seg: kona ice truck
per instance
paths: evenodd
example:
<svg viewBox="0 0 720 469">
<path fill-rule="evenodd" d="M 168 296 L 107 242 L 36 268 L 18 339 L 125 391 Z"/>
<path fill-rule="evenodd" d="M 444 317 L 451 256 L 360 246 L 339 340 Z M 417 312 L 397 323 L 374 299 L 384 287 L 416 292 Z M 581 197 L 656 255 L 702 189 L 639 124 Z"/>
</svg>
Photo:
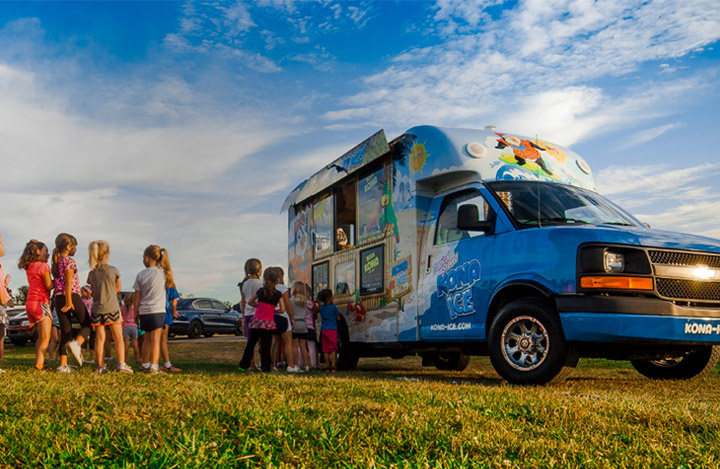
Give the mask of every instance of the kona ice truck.
<svg viewBox="0 0 720 469">
<path fill-rule="evenodd" d="M 314 294 L 329 287 L 343 316 L 339 326 L 340 353 L 338 367 L 353 369 L 360 357 L 421 355 L 423 364 L 445 370 L 463 370 L 472 355 L 489 355 L 495 370 L 510 383 L 539 384 L 564 379 L 582 356 L 629 360 L 641 374 L 654 379 L 687 379 L 711 371 L 720 357 L 720 240 L 651 229 L 596 192 L 590 167 L 578 154 L 546 141 L 499 132 L 492 127 L 480 130 L 418 126 L 388 143 L 382 130 L 312 175 L 289 194 L 282 209 L 289 212 L 289 278 L 311 284 Z"/>
</svg>

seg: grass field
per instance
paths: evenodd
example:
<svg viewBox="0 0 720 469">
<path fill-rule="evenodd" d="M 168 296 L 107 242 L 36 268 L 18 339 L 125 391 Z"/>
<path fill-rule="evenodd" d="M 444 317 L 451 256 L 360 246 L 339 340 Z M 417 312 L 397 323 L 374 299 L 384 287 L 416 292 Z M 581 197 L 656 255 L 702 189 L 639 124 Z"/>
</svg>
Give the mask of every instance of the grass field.
<svg viewBox="0 0 720 469">
<path fill-rule="evenodd" d="M 171 343 L 171 355 L 184 372 L 177 375 L 96 375 L 89 366 L 71 375 L 33 373 L 33 348 L 6 346 L 5 374 L 0 375 L 0 466 L 58 466 L 68 465 L 118 467 L 469 467 L 720 467 L 720 377 L 717 370 L 705 378 L 684 382 L 654 382 L 643 378 L 626 363 L 585 359 L 566 383 L 544 387 L 515 387 L 503 383 L 485 358 L 474 357 L 465 372 L 441 372 L 420 366 L 420 358 L 361 360 L 358 372 L 333 374 L 315 373 L 304 375 L 238 373 L 234 366 L 242 351 L 243 342 L 224 341 L 211 343 Z"/>
</svg>

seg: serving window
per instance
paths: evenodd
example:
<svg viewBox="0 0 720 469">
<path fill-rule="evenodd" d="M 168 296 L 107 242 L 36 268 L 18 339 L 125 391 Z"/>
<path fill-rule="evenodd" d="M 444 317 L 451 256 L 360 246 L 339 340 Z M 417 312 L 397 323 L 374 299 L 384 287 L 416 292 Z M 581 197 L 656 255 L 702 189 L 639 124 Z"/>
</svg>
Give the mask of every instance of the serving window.
<svg viewBox="0 0 720 469">
<path fill-rule="evenodd" d="M 329 262 L 325 262 L 313 265 L 312 270 L 312 288 L 313 298 L 316 299 L 319 292 L 325 289 L 329 288 Z"/>
<path fill-rule="evenodd" d="M 335 240 L 335 247 L 336 251 L 352 248 L 355 244 L 356 235 L 355 231 L 357 214 L 356 182 L 354 178 L 352 180 L 340 186 L 336 191 L 335 218 L 336 227 Z"/>
</svg>

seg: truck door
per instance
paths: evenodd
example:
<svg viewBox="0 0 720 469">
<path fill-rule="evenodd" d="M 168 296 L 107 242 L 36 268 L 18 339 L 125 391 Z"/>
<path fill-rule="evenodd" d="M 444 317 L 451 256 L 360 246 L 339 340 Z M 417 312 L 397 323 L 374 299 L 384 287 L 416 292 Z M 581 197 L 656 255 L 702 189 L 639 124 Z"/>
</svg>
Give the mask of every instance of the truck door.
<svg viewBox="0 0 720 469">
<path fill-rule="evenodd" d="M 494 227 L 495 215 L 479 188 L 464 189 L 440 195 L 432 200 L 426 224 L 420 259 L 424 259 L 424 265 L 420 264 L 420 296 L 418 306 L 420 325 L 420 338 L 424 341 L 442 341 L 450 339 L 486 339 L 485 325 L 486 311 L 490 293 L 489 284 L 495 236 L 484 232 L 461 230 L 457 228 L 458 207 L 469 204 L 477 205 L 480 221 L 490 221 Z"/>
</svg>

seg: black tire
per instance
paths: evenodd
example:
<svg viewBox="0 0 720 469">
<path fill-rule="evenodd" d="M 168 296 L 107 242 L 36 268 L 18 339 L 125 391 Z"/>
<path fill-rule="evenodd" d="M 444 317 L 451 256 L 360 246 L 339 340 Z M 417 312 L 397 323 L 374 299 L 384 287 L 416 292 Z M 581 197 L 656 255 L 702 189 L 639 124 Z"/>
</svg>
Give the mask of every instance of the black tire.
<svg viewBox="0 0 720 469">
<path fill-rule="evenodd" d="M 356 346 L 351 343 L 349 339 L 349 332 L 348 327 L 344 319 L 341 319 L 338 323 L 338 348 L 336 366 L 338 370 L 345 371 L 352 371 L 356 369 L 359 360 L 359 356 L 356 349 Z"/>
<path fill-rule="evenodd" d="M 188 337 L 192 339 L 199 338 L 203 333 L 203 326 L 201 322 L 196 319 L 189 324 L 188 329 Z"/>
<path fill-rule="evenodd" d="M 444 371 L 462 371 L 466 369 L 470 360 L 470 356 L 460 352 L 438 352 L 433 359 L 435 367 L 439 370 Z"/>
<path fill-rule="evenodd" d="M 667 380 L 685 380 L 705 375 L 714 369 L 720 358 L 720 346 L 701 346 L 694 350 L 686 353 L 680 357 L 661 360 L 631 360 L 631 363 L 638 372 L 650 379 Z"/>
<path fill-rule="evenodd" d="M 243 323 L 242 321 L 238 321 L 235 327 L 235 333 L 234 331 L 235 336 L 243 336 L 244 334 L 244 330 Z"/>
<path fill-rule="evenodd" d="M 11 339 L 10 339 L 12 344 L 16 346 L 23 346 L 27 344 L 28 340 L 29 339 L 13 338 Z"/>
<path fill-rule="evenodd" d="M 536 385 L 562 381 L 572 372 L 578 361 L 578 354 L 576 349 L 566 342 L 559 319 L 553 308 L 547 303 L 537 299 L 523 299 L 514 301 L 503 307 L 495 318 L 490 328 L 488 337 L 489 355 L 494 368 L 504 379 L 513 384 Z"/>
</svg>

